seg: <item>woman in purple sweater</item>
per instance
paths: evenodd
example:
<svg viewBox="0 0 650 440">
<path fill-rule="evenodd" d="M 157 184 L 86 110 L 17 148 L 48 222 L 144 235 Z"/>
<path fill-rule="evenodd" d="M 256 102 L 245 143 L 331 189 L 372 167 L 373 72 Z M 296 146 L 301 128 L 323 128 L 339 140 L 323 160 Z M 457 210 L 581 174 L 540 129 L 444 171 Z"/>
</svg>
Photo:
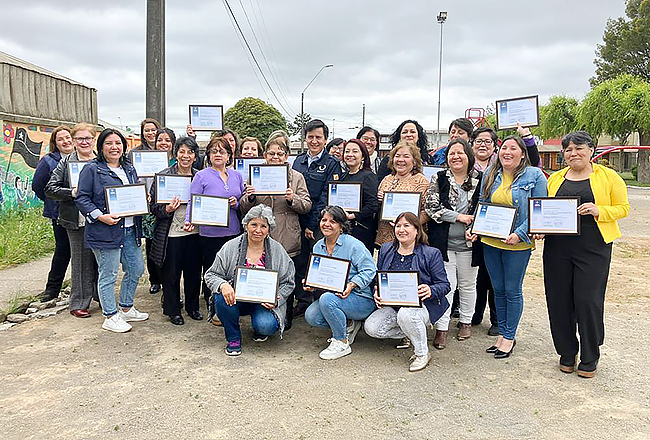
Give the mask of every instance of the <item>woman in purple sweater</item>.
<svg viewBox="0 0 650 440">
<path fill-rule="evenodd" d="M 232 169 L 227 169 L 226 165 L 232 161 L 232 151 L 227 141 L 222 137 L 216 137 L 211 139 L 206 149 L 206 156 L 208 167 L 198 172 L 193 179 L 191 186 L 191 194 L 197 194 L 226 197 L 230 200 L 229 227 L 199 226 L 199 235 L 201 236 L 202 268 L 203 273 L 211 267 L 214 262 L 217 253 L 225 243 L 241 233 L 240 223 L 237 214 L 239 207 L 239 201 L 244 191 L 244 183 L 240 173 Z M 208 320 L 212 320 L 215 312 L 210 300 L 211 293 L 204 281 L 201 288 L 208 307 Z M 190 222 L 190 210 L 187 210 L 184 229 L 189 233 L 195 228 Z"/>
</svg>

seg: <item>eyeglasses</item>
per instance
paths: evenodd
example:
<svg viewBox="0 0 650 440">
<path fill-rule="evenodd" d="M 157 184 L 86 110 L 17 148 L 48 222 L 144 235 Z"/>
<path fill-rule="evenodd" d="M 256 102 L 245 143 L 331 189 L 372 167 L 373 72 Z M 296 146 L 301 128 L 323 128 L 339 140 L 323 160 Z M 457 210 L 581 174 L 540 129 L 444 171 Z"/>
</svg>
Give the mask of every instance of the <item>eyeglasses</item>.
<svg viewBox="0 0 650 440">
<path fill-rule="evenodd" d="M 272 152 L 268 151 L 270 152 L 266 152 L 266 155 L 270 157 L 281 157 L 286 155 L 286 153 L 284 152 Z"/>
<path fill-rule="evenodd" d="M 368 142 L 376 142 L 376 138 L 373 137 L 363 136 L 360 139 L 360 140 Z"/>
<path fill-rule="evenodd" d="M 493 145 L 493 141 L 490 139 L 475 139 L 474 143 L 478 145 Z"/>
<path fill-rule="evenodd" d="M 95 138 L 91 137 L 76 137 L 73 139 L 77 142 L 82 143 L 89 143 Z"/>
</svg>

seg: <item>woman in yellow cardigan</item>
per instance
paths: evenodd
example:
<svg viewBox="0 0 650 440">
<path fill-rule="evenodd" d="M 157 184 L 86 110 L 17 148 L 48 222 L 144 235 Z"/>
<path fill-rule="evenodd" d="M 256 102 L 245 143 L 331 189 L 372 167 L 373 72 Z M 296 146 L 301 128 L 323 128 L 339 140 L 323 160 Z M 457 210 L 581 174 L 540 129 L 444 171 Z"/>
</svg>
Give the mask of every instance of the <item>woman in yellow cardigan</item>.
<svg viewBox="0 0 650 440">
<path fill-rule="evenodd" d="M 581 198 L 578 210 L 580 225 L 580 236 L 546 236 L 543 257 L 545 290 L 551 330 L 556 351 L 560 355 L 559 368 L 562 372 L 572 373 L 575 367 L 576 357 L 580 347 L 580 361 L 577 372 L 580 377 L 591 377 L 595 375 L 600 353 L 599 348 L 604 339 L 604 326 L 603 322 L 604 300 L 611 258 L 612 242 L 621 235 L 617 220 L 627 216 L 630 208 L 625 183 L 616 172 L 609 168 L 590 162 L 596 146 L 587 132 L 579 131 L 566 135 L 562 140 L 562 150 L 567 167 L 553 174 L 548 181 L 548 196 L 568 196 Z M 576 324 L 580 337 L 580 344 L 576 336 Z"/>
</svg>

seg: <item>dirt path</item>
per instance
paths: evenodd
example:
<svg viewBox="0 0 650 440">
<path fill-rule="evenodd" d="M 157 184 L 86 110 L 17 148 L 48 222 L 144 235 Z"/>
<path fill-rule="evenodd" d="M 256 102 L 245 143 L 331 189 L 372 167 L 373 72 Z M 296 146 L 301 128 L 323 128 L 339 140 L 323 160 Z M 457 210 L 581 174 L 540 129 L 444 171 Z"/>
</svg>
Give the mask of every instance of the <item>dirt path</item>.
<svg viewBox="0 0 650 440">
<path fill-rule="evenodd" d="M 542 285 L 541 248 L 533 254 L 525 284 L 525 307 L 514 355 L 499 362 L 483 352 L 492 342 L 482 324 L 466 342 L 451 339 L 447 349 L 434 352 L 433 364 L 420 373 L 407 373 L 409 351 L 393 349 L 393 342 L 374 340 L 361 333 L 353 346 L 353 354 L 334 362 L 321 361 L 317 354 L 326 344 L 327 332 L 309 328 L 301 318 L 281 341 L 276 337 L 263 344 L 252 343 L 249 323 L 244 324 L 244 354 L 236 359 L 224 356 L 222 329 L 189 320 L 184 327 L 174 327 L 160 314 L 159 296 L 149 295 L 143 284 L 138 291 L 138 307 L 153 314 L 148 322 L 135 323 L 132 333 L 117 335 L 100 330 L 102 319 L 96 307 L 91 320 L 74 319 L 68 314 L 24 324 L 0 333 L 0 368 L 3 386 L 0 395 L 0 439 L 51 438 L 128 438 L 149 439 L 172 438 L 265 438 L 272 439 L 369 438 L 537 439 L 596 438 L 647 439 L 650 435 L 650 374 L 646 365 L 650 355 L 650 336 L 644 331 L 650 309 L 650 288 L 647 281 L 650 264 L 650 190 L 630 190 L 631 216 L 620 223 L 625 235 L 615 245 L 606 306 L 606 338 L 596 379 L 587 380 L 559 372 L 550 336 Z"/>
</svg>

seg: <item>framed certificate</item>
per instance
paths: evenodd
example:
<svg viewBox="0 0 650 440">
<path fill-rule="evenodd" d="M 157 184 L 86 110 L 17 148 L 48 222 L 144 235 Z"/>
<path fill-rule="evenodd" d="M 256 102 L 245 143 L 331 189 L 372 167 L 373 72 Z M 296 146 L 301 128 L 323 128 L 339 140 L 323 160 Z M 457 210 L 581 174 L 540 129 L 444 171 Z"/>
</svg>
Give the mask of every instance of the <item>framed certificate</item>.
<svg viewBox="0 0 650 440">
<path fill-rule="evenodd" d="M 350 271 L 351 261 L 322 255 L 310 254 L 305 279 L 305 285 L 311 287 L 322 289 L 333 292 L 341 293 L 345 290 L 347 283 L 347 279 Z"/>
<path fill-rule="evenodd" d="M 539 126 L 539 114 L 538 95 L 533 96 L 527 96 L 518 98 L 514 98 L 496 101 L 496 113 L 497 129 L 499 130 L 516 128 L 518 123 L 525 127 Z"/>
<path fill-rule="evenodd" d="M 423 173 L 427 178 L 427 180 L 431 181 L 432 177 L 436 175 L 440 171 L 445 170 L 445 167 L 437 166 L 423 166 Z"/>
<path fill-rule="evenodd" d="M 264 164 L 266 159 L 260 158 L 236 158 L 234 164 L 234 169 L 240 173 L 245 183 L 250 183 L 249 169 L 249 165 L 254 164 Z"/>
<path fill-rule="evenodd" d="M 498 205 L 484 202 L 478 202 L 474 221 L 470 232 L 482 236 L 491 237 L 499 239 L 506 239 L 512 232 L 517 211 L 515 207 L 511 206 Z"/>
<path fill-rule="evenodd" d="M 223 130 L 223 105 L 189 105 L 189 122 L 195 131 L 208 131 Z"/>
<path fill-rule="evenodd" d="M 393 221 L 403 212 L 410 212 L 419 217 L 422 193 L 418 192 L 385 192 L 381 207 L 380 220 Z"/>
<path fill-rule="evenodd" d="M 327 205 L 336 205 L 348 212 L 360 212 L 362 204 L 362 187 L 361 183 L 354 183 L 330 182 L 328 184 Z"/>
<path fill-rule="evenodd" d="M 190 223 L 197 225 L 201 225 L 227 227 L 229 226 L 230 212 L 230 206 L 228 198 L 223 197 L 195 194 L 191 194 L 190 217 Z"/>
<path fill-rule="evenodd" d="M 577 209 L 580 204 L 580 199 L 576 197 L 540 197 L 538 198 L 529 198 L 529 215 L 528 219 L 529 233 L 534 234 L 561 235 L 580 235 L 578 213 Z"/>
<path fill-rule="evenodd" d="M 417 293 L 419 282 L 419 273 L 414 271 L 377 271 L 377 291 L 383 305 L 392 306 L 421 307 L 421 301 Z"/>
<path fill-rule="evenodd" d="M 289 171 L 287 164 L 281 165 L 274 165 L 264 164 L 254 165 L 249 165 L 250 183 L 255 189 L 254 194 L 259 195 L 283 195 L 287 192 Z"/>
<path fill-rule="evenodd" d="M 132 156 L 133 166 L 135 167 L 138 177 L 152 177 L 157 173 L 169 167 L 168 153 L 166 151 L 148 150 L 141 151 L 132 151 Z"/>
<path fill-rule="evenodd" d="M 146 214 L 149 213 L 146 186 L 145 184 L 136 184 L 132 185 L 110 186 L 105 188 L 105 196 L 108 213 L 122 217 Z"/>
<path fill-rule="evenodd" d="M 258 268 L 237 267 L 235 274 L 235 297 L 237 301 L 257 303 L 263 303 L 276 304 L 276 297 L 279 286 L 279 273 L 275 271 Z"/>
<path fill-rule="evenodd" d="M 80 173 L 83 168 L 89 162 L 81 161 L 68 161 L 68 171 L 70 179 L 71 188 L 77 188 Z"/>
<path fill-rule="evenodd" d="M 164 174 L 155 174 L 156 196 L 156 203 L 171 203 L 175 196 L 179 198 L 181 203 L 188 203 L 190 199 L 190 194 L 191 176 Z"/>
</svg>

